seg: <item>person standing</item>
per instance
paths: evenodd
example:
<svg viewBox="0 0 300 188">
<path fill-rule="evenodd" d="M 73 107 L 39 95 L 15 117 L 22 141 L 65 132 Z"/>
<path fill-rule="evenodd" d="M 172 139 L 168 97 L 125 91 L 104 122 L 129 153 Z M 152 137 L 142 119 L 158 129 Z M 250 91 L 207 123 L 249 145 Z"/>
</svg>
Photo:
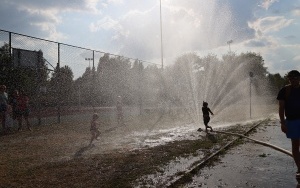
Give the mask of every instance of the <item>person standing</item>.
<svg viewBox="0 0 300 188">
<path fill-rule="evenodd" d="M 207 102 L 203 102 L 202 113 L 203 111 L 203 119 L 205 127 L 206 132 L 208 131 L 208 127 L 212 132 L 213 130 L 211 126 L 208 126 L 208 124 L 210 120 L 210 114 L 213 115 L 214 115 L 213 113 L 208 106 L 208 103 Z"/>
<path fill-rule="evenodd" d="M 122 98 L 123 97 L 119 96 L 117 98 L 116 108 L 117 112 L 117 117 L 118 125 L 124 125 L 124 121 L 123 108 Z"/>
<path fill-rule="evenodd" d="M 23 90 L 21 90 L 19 96 L 18 96 L 16 101 L 17 103 L 16 108 L 16 112 L 18 123 L 19 126 L 18 131 L 22 130 L 23 116 L 26 123 L 27 127 L 31 132 L 31 129 L 29 121 L 29 115 L 30 111 L 29 106 L 29 97 L 25 94 Z"/>
<path fill-rule="evenodd" d="M 299 150 L 300 142 L 300 82 L 300 75 L 299 71 L 295 70 L 291 70 L 287 76 L 290 84 L 282 88 L 279 92 L 277 96 L 277 100 L 279 101 L 279 115 L 282 133 L 283 132 L 285 133 L 287 138 L 291 139 L 292 149 L 293 158 L 297 167 L 296 178 L 299 182 L 300 178 L 300 154 Z"/>
<path fill-rule="evenodd" d="M 12 109 L 12 116 L 13 120 L 16 120 L 17 116 L 17 111 L 16 113 L 17 107 L 17 100 L 19 96 L 19 92 L 18 90 L 14 90 L 14 91 L 11 98 L 10 97 L 9 104 L 11 105 Z"/>
<path fill-rule="evenodd" d="M 93 114 L 91 122 L 90 130 L 91 132 L 91 137 L 89 145 L 90 147 L 92 144 L 92 142 L 96 139 L 97 141 L 100 134 L 100 131 L 98 129 L 98 124 L 97 120 L 99 117 L 99 115 L 97 114 Z"/>
<path fill-rule="evenodd" d="M 8 96 L 6 92 L 6 86 L 4 85 L 0 85 L 0 116 L 2 127 L 4 134 L 6 133 L 6 123 L 5 125 L 6 119 L 6 113 L 8 102 Z"/>
</svg>

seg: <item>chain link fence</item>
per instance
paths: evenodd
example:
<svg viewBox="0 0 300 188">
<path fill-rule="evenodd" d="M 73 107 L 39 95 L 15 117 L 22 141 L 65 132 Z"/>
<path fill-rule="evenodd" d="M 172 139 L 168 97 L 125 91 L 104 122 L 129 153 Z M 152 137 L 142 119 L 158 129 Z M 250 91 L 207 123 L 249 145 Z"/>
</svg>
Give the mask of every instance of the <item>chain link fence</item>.
<svg viewBox="0 0 300 188">
<path fill-rule="evenodd" d="M 111 122 L 116 122 L 118 118 L 117 106 L 121 104 L 122 112 L 122 117 L 125 122 L 134 116 L 138 116 L 153 109 L 160 109 L 162 105 L 162 97 L 161 66 L 153 63 L 112 54 L 90 49 L 56 42 L 6 31 L 0 29 L 1 65 L 1 73 L 0 81 L 7 86 L 9 97 L 16 90 L 24 90 L 30 99 L 31 117 L 32 124 L 48 124 L 59 123 L 69 121 L 85 121 L 89 119 L 92 113 L 100 113 Z"/>
</svg>

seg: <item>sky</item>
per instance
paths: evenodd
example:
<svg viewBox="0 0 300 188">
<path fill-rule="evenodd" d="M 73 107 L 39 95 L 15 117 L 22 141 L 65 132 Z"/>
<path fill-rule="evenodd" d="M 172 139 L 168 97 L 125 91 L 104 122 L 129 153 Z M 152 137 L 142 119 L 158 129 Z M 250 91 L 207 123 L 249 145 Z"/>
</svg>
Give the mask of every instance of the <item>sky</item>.
<svg viewBox="0 0 300 188">
<path fill-rule="evenodd" d="M 171 65 L 179 55 L 195 51 L 201 57 L 212 53 L 221 57 L 231 51 L 237 54 L 249 52 L 254 52 L 263 56 L 265 66 L 270 73 L 279 73 L 283 75 L 291 69 L 300 69 L 300 0 L 160 0 L 37 0 L 0 0 L 0 29 L 63 43 L 141 60 L 161 65 L 161 35 L 162 33 L 163 58 L 164 66 Z M 160 28 L 160 15 L 162 24 Z M 229 40 L 234 41 L 228 45 Z M 160 12 L 160 1 L 161 3 L 161 15 Z"/>
</svg>

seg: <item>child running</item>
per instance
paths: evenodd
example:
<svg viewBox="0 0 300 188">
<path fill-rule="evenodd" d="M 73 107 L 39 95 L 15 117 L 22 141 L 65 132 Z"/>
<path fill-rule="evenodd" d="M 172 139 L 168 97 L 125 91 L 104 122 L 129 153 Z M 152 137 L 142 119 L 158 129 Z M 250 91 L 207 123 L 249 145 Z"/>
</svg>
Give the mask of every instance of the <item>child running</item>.
<svg viewBox="0 0 300 188">
<path fill-rule="evenodd" d="M 209 107 L 208 109 L 208 104 L 207 102 L 203 102 L 202 113 L 203 111 L 203 119 L 205 127 L 206 132 L 208 131 L 208 127 L 212 132 L 213 130 L 211 126 L 208 126 L 208 124 L 210 120 L 209 112 L 211 115 L 214 115 L 212 111 L 211 111 Z"/>
<path fill-rule="evenodd" d="M 92 118 L 91 125 L 90 129 L 92 137 L 91 135 L 90 145 L 89 143 L 90 147 L 94 139 L 98 140 L 98 136 L 100 135 L 100 131 L 99 131 L 97 126 L 98 124 L 98 122 L 96 121 L 99 117 L 98 114 L 94 113 L 96 114 L 93 114 Z"/>
</svg>

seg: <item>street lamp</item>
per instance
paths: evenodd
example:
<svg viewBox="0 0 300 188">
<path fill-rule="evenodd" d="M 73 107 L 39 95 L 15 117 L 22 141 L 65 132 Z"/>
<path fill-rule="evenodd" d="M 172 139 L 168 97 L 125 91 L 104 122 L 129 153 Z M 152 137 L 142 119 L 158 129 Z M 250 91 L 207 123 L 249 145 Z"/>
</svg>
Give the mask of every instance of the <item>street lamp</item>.
<svg viewBox="0 0 300 188">
<path fill-rule="evenodd" d="M 249 73 L 250 83 L 250 92 L 249 90 L 250 94 L 250 120 L 252 118 L 251 113 L 251 87 L 252 79 L 254 75 L 253 72 L 250 71 Z"/>
<path fill-rule="evenodd" d="M 162 17 L 161 4 L 161 0 L 160 1 L 160 27 L 161 41 L 161 64 L 163 70 L 163 43 L 162 28 Z"/>
<path fill-rule="evenodd" d="M 228 46 L 229 44 L 229 53 L 231 53 L 231 51 L 230 44 L 233 43 L 233 40 L 228 40 L 230 41 L 227 41 Z"/>
<path fill-rule="evenodd" d="M 92 58 L 86 58 L 84 59 L 89 61 L 89 69 L 90 67 L 90 61 L 94 59 Z"/>
</svg>

